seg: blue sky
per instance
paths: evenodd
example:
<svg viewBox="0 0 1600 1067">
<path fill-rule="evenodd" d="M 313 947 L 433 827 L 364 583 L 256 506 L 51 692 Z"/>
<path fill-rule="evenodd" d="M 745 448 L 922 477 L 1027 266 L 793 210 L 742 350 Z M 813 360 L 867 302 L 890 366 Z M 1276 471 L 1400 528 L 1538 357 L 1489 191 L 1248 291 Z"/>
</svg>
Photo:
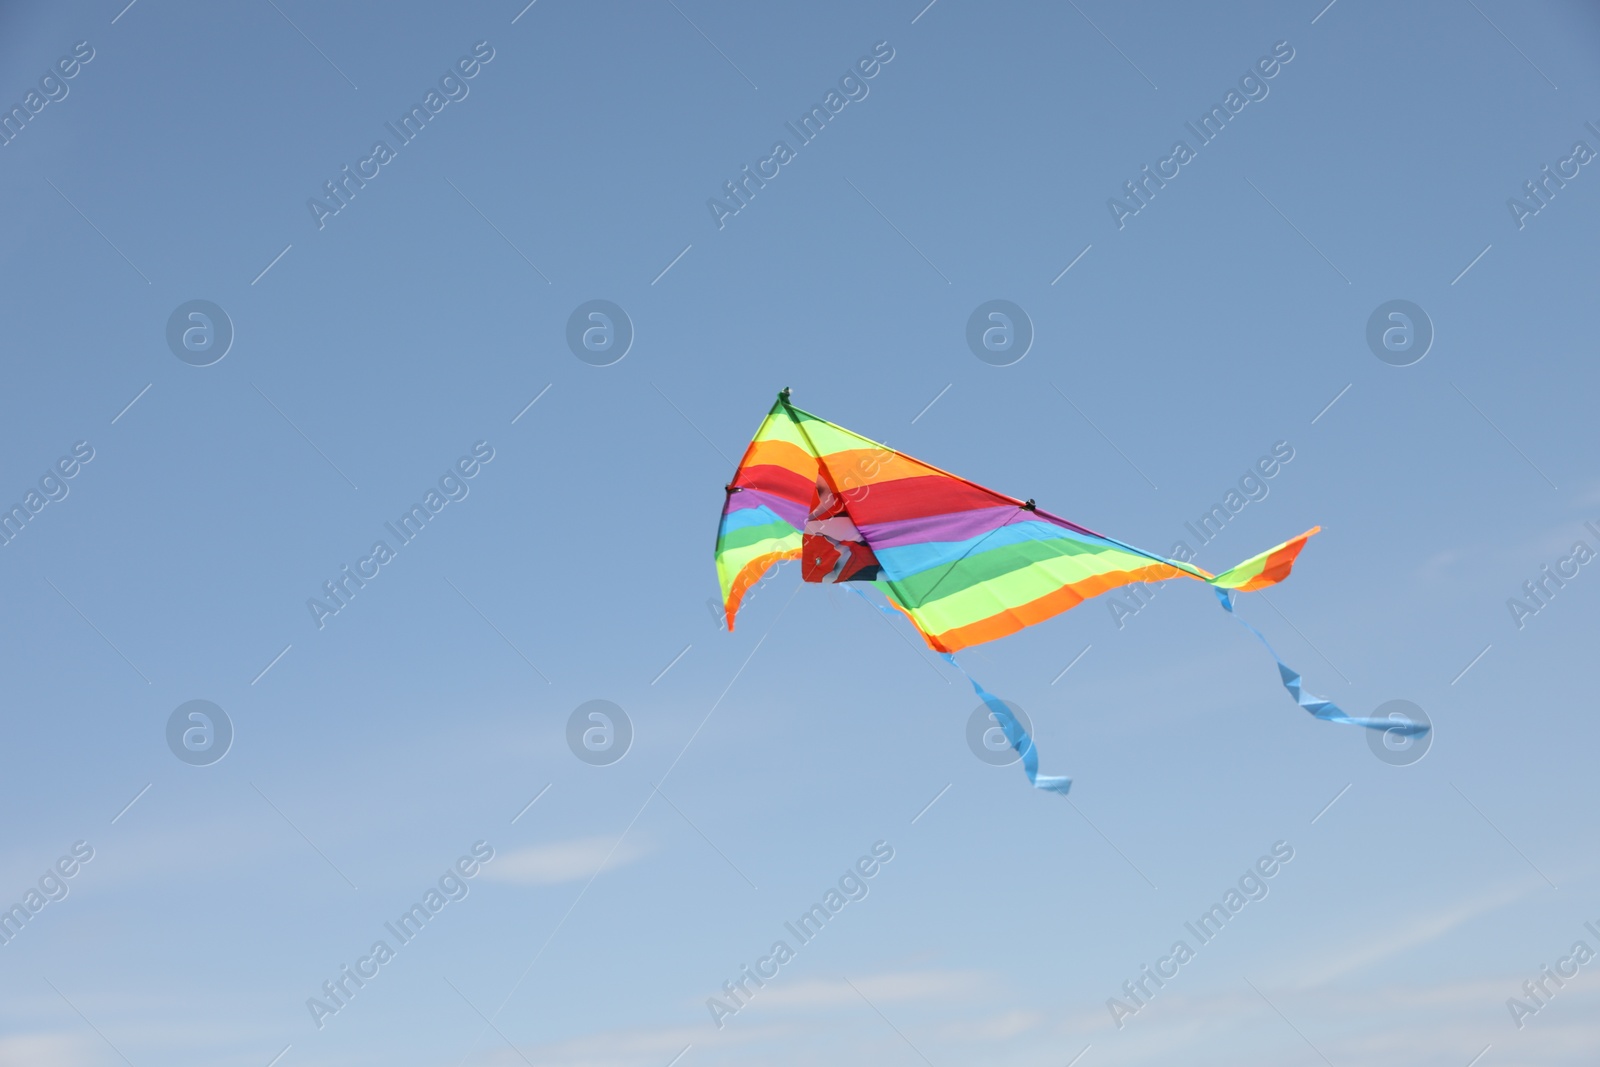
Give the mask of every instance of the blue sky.
<svg viewBox="0 0 1600 1067">
<path fill-rule="evenodd" d="M 8 772 L 0 781 L 0 902 L 28 912 L 0 956 L 0 1063 L 306 1065 L 1068 1064 L 1235 1064 L 1576 1065 L 1600 1045 L 1598 960 L 1533 1003 L 1522 989 L 1583 942 L 1600 951 L 1589 664 L 1600 579 L 1572 548 L 1600 549 L 1600 493 L 1590 416 L 1599 170 L 1587 163 L 1520 221 L 1507 200 L 1600 138 L 1600 14 L 1580 3 L 1109 4 L 825 3 L 766 10 L 705 0 L 357 5 L 68 1 L 0 15 L 0 104 L 23 108 L 0 152 L 11 237 L 3 245 L 0 500 L 28 514 L 0 555 Z M 1313 690 L 1357 715 L 1412 700 L 1436 725 L 1421 761 L 1381 761 L 1358 729 L 1312 721 L 1282 691 L 1267 653 L 1198 587 L 1175 585 L 1120 619 L 1104 599 L 962 657 L 966 669 L 1031 716 L 1046 772 L 1075 778 L 1067 801 L 974 758 L 964 728 L 977 702 L 964 680 L 860 599 L 780 572 L 752 598 L 734 634 L 717 630 L 712 546 L 723 483 L 779 388 L 811 412 L 1111 535 L 1162 553 L 1281 441 L 1294 456 L 1197 557 L 1215 571 L 1321 523 L 1290 582 L 1239 605 Z M 894 857 L 720 1029 L 706 1007 L 880 841 Z M 1035 333 L 1025 359 L 994 367 L 967 347 L 967 317 L 996 298 L 1022 307 Z M 1424 359 L 1395 367 L 1367 346 L 1368 317 L 1393 299 L 1419 305 L 1435 332 Z M 593 299 L 620 306 L 634 331 L 626 357 L 599 367 L 568 347 L 568 317 Z M 622 708 L 634 737 L 620 761 L 583 762 L 567 744 L 569 717 L 592 699 Z M 222 709 L 233 735 L 221 760 L 184 762 L 169 745 L 169 719 L 196 699 Z M 167 322 L 196 299 L 221 308 L 234 334 L 221 359 L 177 356 Z M 1186 930 L 1281 841 L 1294 855 L 1206 946 Z M 1120 1027 L 1108 1003 L 1182 939 L 1196 954 Z M 1183 139 L 1195 155 L 1131 216 L 1107 204 Z M 794 156 L 734 215 L 707 206 L 782 139 Z M 875 54 L 874 73 L 809 144 L 787 129 Z M 1275 53 L 1278 65 L 1208 145 L 1187 129 Z M 323 625 L 306 605 L 348 566 L 378 569 Z M 448 499 L 410 544 L 386 532 L 433 488 Z M 323 186 L 391 149 L 335 214 Z M 387 929 L 433 888 L 440 905 L 406 943 Z M 388 130 L 433 90 L 436 110 L 408 144 Z M 323 992 L 345 966 L 375 970 L 342 1004 Z M 1522 592 L 1548 566 L 1570 576 L 1539 604 Z"/>
</svg>

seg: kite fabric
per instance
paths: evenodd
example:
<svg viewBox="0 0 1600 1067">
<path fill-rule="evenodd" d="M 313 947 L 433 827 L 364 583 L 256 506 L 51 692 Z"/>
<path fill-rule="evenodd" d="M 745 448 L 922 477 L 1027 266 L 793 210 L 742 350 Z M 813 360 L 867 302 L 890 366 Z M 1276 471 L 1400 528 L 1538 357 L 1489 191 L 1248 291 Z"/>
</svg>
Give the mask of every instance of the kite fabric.
<svg viewBox="0 0 1600 1067">
<path fill-rule="evenodd" d="M 1263 589 L 1284 580 L 1316 527 L 1219 574 L 1141 550 L 1038 508 L 1035 504 L 985 488 L 868 439 L 793 406 L 785 388 L 755 435 L 728 485 L 715 555 L 728 627 L 732 631 L 743 596 L 771 567 L 798 558 L 804 582 L 871 582 L 918 631 L 931 649 L 945 655 L 1008 635 L 1055 616 L 1092 597 L 1122 586 L 1181 578 L 1206 582 L 1232 614 L 1231 593 Z M 1277 660 L 1284 685 L 1303 708 L 1323 720 L 1390 729 L 1393 721 L 1353 719 L 1330 703 L 1302 693 L 1299 675 Z M 1027 734 L 1003 706 L 972 681 L 1023 758 L 1031 780 L 1036 777 L 1037 758 Z M 1035 785 L 1064 793 L 1066 779 L 1039 779 Z"/>
</svg>

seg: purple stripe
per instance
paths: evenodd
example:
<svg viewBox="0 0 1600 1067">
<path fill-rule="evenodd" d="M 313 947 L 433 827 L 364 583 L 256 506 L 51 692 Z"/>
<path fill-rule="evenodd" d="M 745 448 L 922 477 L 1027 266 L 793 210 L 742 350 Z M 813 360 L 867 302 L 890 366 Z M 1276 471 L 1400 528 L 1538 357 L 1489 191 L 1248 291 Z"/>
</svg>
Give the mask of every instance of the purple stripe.
<svg viewBox="0 0 1600 1067">
<path fill-rule="evenodd" d="M 864 539 L 871 546 L 885 548 L 934 542 L 964 541 L 987 533 L 1009 522 L 1021 512 L 1015 505 L 998 506 L 859 526 Z"/>
<path fill-rule="evenodd" d="M 724 513 L 727 514 L 764 505 L 784 520 L 797 529 L 803 529 L 809 516 L 810 509 L 787 498 L 753 489 L 743 489 L 739 492 L 729 494 L 729 500 Z"/>
<path fill-rule="evenodd" d="M 1103 540 L 1110 541 L 1106 537 L 1075 523 L 1040 509 L 1035 509 L 1037 517 L 1046 521 L 1073 531 Z"/>
<path fill-rule="evenodd" d="M 1097 533 L 1070 521 L 1039 509 L 1035 514 L 1041 519 L 1083 535 L 1093 538 L 1103 543 L 1117 547 L 1159 562 L 1168 562 L 1165 558 Z"/>
</svg>

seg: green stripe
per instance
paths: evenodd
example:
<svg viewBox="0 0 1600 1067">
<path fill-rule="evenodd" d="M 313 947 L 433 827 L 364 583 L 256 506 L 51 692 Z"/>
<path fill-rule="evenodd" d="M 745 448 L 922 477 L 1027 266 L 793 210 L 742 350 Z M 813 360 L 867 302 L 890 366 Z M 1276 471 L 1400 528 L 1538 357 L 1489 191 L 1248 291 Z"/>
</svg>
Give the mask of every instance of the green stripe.
<svg viewBox="0 0 1600 1067">
<path fill-rule="evenodd" d="M 753 560 L 763 555 L 799 548 L 802 542 L 801 534 L 790 527 L 787 536 L 772 538 L 762 542 L 717 553 L 716 564 L 722 591 L 725 598 L 732 583 L 742 569 Z"/>
<path fill-rule="evenodd" d="M 1147 559 L 1113 550 L 1104 550 L 1097 555 L 1085 556 L 1058 555 L 966 586 L 952 595 L 942 595 L 926 604 L 910 609 L 925 632 L 939 633 L 980 621 L 1040 598 L 1064 586 L 1074 584 L 1092 576 L 1123 574 L 1152 564 Z M 904 606 L 908 600 L 898 595 L 896 600 Z M 892 585 L 899 590 L 901 582 Z"/>
<path fill-rule="evenodd" d="M 774 522 L 762 525 L 739 528 L 724 536 L 719 536 L 716 551 L 719 556 L 724 552 L 745 547 L 771 539 L 778 539 L 795 532 L 794 527 L 781 519 Z"/>
<path fill-rule="evenodd" d="M 783 441 L 793 444 L 808 454 L 814 454 L 812 449 L 795 423 L 781 408 L 776 408 L 764 421 L 752 441 Z"/>
<path fill-rule="evenodd" d="M 1270 556 L 1284 546 L 1280 545 L 1249 559 L 1211 579 L 1210 584 L 1223 588 L 1235 588 L 1248 582 L 1261 574 L 1266 568 Z"/>
<path fill-rule="evenodd" d="M 882 448 L 886 451 L 894 451 L 829 422 L 798 410 L 794 412 L 801 422 L 800 428 L 809 439 L 817 454 L 825 456 L 845 450 Z"/>
<path fill-rule="evenodd" d="M 1056 561 L 1048 570 L 1037 572 L 1038 590 L 1024 599 L 1031 599 L 1067 582 L 1075 582 L 1106 571 L 1125 570 L 1148 563 L 1141 558 L 1118 550 L 1062 538 L 1021 542 L 974 553 L 952 563 L 940 564 L 902 579 L 896 579 L 895 584 L 909 603 L 919 607 L 951 597 L 979 584 L 1049 561 Z"/>
</svg>

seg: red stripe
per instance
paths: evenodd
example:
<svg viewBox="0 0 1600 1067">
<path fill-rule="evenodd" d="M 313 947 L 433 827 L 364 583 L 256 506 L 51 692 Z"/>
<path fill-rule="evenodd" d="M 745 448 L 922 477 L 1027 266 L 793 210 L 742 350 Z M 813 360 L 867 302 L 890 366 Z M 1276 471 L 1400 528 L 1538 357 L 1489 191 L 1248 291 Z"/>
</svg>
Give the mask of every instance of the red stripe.
<svg viewBox="0 0 1600 1067">
<path fill-rule="evenodd" d="M 748 590 L 752 586 L 762 577 L 771 566 L 781 561 L 800 557 L 801 550 L 797 548 L 763 555 L 747 563 L 736 576 L 730 587 L 725 606 L 725 614 L 728 631 L 733 632 L 735 620 L 742 601 Z"/>
<path fill-rule="evenodd" d="M 770 465 L 756 465 L 741 468 L 736 474 L 733 483 L 736 487 L 757 489 L 793 501 L 809 508 L 816 493 L 815 480 L 798 474 L 787 468 Z"/>
<path fill-rule="evenodd" d="M 900 479 L 872 485 L 857 498 L 849 497 L 848 508 L 857 526 L 959 512 L 1017 503 L 1011 498 L 941 474 Z"/>
</svg>

